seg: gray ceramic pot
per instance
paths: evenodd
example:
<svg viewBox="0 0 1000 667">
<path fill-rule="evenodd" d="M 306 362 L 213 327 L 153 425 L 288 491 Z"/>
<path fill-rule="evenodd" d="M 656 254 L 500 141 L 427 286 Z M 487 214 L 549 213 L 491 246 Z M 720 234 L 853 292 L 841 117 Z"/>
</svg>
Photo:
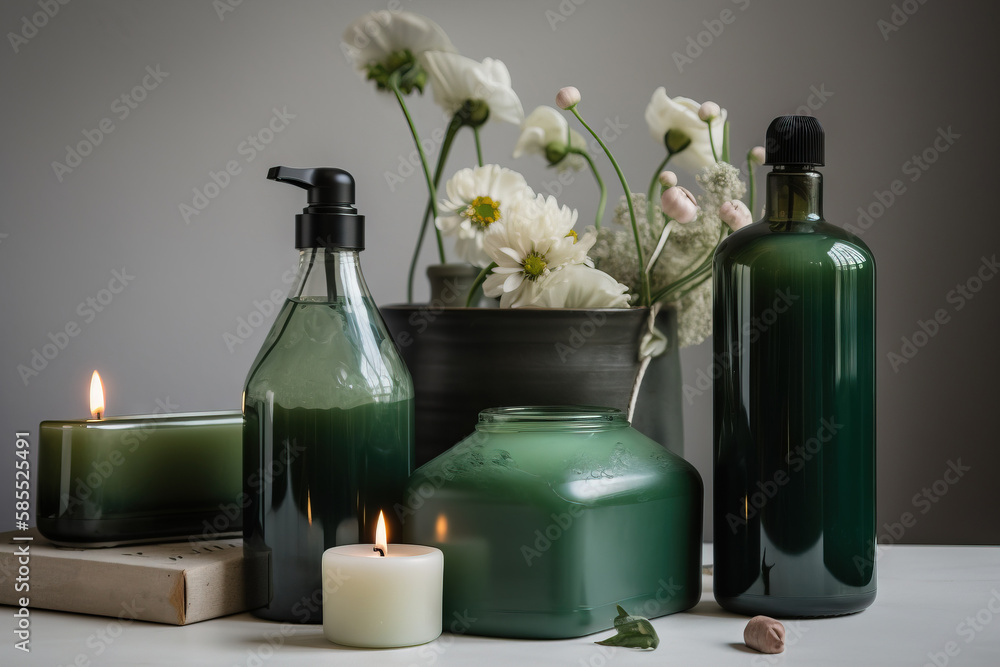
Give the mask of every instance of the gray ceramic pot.
<svg viewBox="0 0 1000 667">
<path fill-rule="evenodd" d="M 638 344 L 648 316 L 648 309 L 495 309 L 399 305 L 382 307 L 383 316 L 412 375 L 415 384 L 417 466 L 447 450 L 474 429 L 480 411 L 486 408 L 521 405 L 598 405 L 626 410 L 639 366 Z M 666 353 L 652 362 L 646 372 L 633 421 L 634 427 L 677 454 L 683 454 L 680 363 L 676 340 L 676 312 L 667 308 L 658 316 L 658 324 L 672 342 Z"/>
<path fill-rule="evenodd" d="M 456 307 L 464 307 L 469 291 L 479 274 L 481 270 L 471 264 L 455 263 L 431 265 L 427 267 L 427 276 L 429 280 L 431 297 L 427 303 L 437 306 Z M 483 296 L 481 288 L 477 288 L 476 293 L 473 298 L 473 305 L 483 305 Z"/>
</svg>

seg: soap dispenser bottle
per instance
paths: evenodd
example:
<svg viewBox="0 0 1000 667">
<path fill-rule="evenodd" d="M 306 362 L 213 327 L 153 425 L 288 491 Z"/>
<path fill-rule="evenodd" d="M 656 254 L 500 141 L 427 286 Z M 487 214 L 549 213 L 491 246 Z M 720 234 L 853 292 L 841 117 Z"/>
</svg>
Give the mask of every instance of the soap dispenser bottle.
<svg viewBox="0 0 1000 667">
<path fill-rule="evenodd" d="M 297 278 L 247 376 L 243 396 L 244 547 L 248 560 L 249 595 L 268 604 L 252 612 L 259 617 L 283 622 L 322 623 L 321 559 L 325 548 L 373 540 L 380 509 L 387 519 L 389 536 L 402 534 L 396 511 L 414 460 L 414 412 L 412 380 L 367 289 L 358 258 L 364 247 L 364 218 L 354 207 L 355 181 L 348 172 L 334 168 L 294 169 L 275 166 L 266 178 L 307 189 L 308 205 L 295 219 L 296 244 L 300 254 Z"/>
<path fill-rule="evenodd" d="M 870 605 L 876 596 L 875 547 L 875 261 L 862 239 L 823 219 L 823 196 L 824 132 L 815 117 L 782 116 L 772 122 L 766 133 L 767 194 L 764 218 L 732 234 L 720 244 L 714 259 L 714 352 L 721 371 L 714 383 L 714 594 L 721 606 L 736 613 L 785 617 L 824 616 L 860 611 Z"/>
</svg>

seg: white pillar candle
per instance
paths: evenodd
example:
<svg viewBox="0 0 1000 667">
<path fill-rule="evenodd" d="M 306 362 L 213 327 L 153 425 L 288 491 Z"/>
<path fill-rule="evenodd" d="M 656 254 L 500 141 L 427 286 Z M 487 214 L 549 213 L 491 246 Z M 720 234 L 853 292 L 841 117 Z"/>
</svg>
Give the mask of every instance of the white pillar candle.
<svg viewBox="0 0 1000 667">
<path fill-rule="evenodd" d="M 324 552 L 322 563 L 323 585 L 323 624 L 325 637 L 335 643 L 352 647 L 381 648 L 412 646 L 433 641 L 442 633 L 443 553 L 432 547 L 402 544 L 387 544 L 384 557 L 372 544 L 359 544 L 331 548 Z"/>
</svg>

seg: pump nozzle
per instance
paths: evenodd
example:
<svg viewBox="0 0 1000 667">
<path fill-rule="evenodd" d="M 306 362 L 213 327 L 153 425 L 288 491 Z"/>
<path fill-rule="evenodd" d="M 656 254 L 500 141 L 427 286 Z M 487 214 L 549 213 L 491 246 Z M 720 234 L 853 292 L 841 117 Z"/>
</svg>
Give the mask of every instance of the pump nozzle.
<svg viewBox="0 0 1000 667">
<path fill-rule="evenodd" d="M 353 205 L 355 201 L 355 182 L 351 174 L 341 169 L 330 167 L 299 169 L 279 166 L 270 168 L 267 175 L 268 179 L 292 184 L 309 191 L 308 198 L 308 204 L 340 204 Z"/>
<path fill-rule="evenodd" d="M 360 250 L 364 248 L 364 216 L 358 214 L 354 207 L 355 197 L 355 181 L 351 174 L 341 169 L 329 167 L 296 169 L 282 166 L 270 168 L 266 178 L 279 182 L 288 183 L 307 190 L 307 207 L 296 218 L 296 248 L 315 247 L 342 248 Z"/>
</svg>

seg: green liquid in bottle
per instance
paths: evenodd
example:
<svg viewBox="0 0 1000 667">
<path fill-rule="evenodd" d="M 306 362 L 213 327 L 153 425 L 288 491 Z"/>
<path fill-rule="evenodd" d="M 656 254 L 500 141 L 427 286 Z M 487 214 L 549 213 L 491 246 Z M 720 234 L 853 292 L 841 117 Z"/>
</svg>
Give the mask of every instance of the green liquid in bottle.
<svg viewBox="0 0 1000 667">
<path fill-rule="evenodd" d="M 822 219 L 822 176 L 811 169 L 777 169 L 769 175 L 766 218 L 731 235 L 716 251 L 714 270 L 714 353 L 723 370 L 714 387 L 714 491 L 715 597 L 722 606 L 737 613 L 779 616 L 821 616 L 861 611 L 875 598 L 875 422 L 874 405 L 875 265 L 870 251 L 860 239 Z"/>
<path fill-rule="evenodd" d="M 412 462 L 413 416 L 412 382 L 380 320 L 370 299 L 364 299 L 359 309 L 356 301 L 341 299 L 331 303 L 290 300 L 285 304 L 246 383 L 244 403 L 244 487 L 249 503 L 244 512 L 245 548 L 251 558 L 269 564 L 250 577 L 255 592 L 269 604 L 253 612 L 264 619 L 318 624 L 322 619 L 321 559 L 325 548 L 373 540 L 379 511 L 384 511 L 389 535 L 401 536 L 401 526 L 393 508 L 400 502 Z"/>
</svg>

